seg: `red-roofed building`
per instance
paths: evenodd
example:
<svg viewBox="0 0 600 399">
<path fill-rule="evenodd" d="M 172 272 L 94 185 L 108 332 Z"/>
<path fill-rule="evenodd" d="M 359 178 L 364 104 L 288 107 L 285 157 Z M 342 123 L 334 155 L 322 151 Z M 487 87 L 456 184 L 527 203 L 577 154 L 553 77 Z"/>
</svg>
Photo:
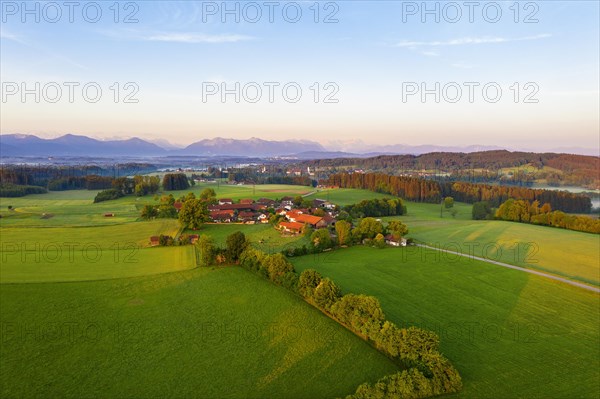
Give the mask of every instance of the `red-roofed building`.
<svg viewBox="0 0 600 399">
<path fill-rule="evenodd" d="M 212 210 L 214 211 L 210 211 L 210 215 L 211 219 L 215 222 L 223 222 L 227 223 L 231 222 L 235 213 L 233 210 Z"/>
<path fill-rule="evenodd" d="M 295 221 L 299 223 L 304 223 L 309 224 L 314 227 L 318 228 L 322 227 L 326 227 L 327 223 L 324 221 L 322 217 L 315 216 L 306 214 L 299 214 L 299 215 L 295 217 Z"/>
<path fill-rule="evenodd" d="M 253 212 L 243 211 L 238 214 L 238 220 L 245 223 L 252 222 L 254 222 L 256 218 L 255 214 Z"/>
<path fill-rule="evenodd" d="M 160 240 L 159 236 L 154 236 L 150 237 L 150 242 L 151 246 L 159 246 L 160 244 Z"/>
<path fill-rule="evenodd" d="M 178 201 L 176 201 L 173 205 L 177 211 L 178 213 L 181 210 L 183 203 Z"/>
<path fill-rule="evenodd" d="M 296 234 L 300 233 L 304 226 L 303 224 L 295 222 L 279 222 L 279 227 L 282 231 L 294 234 Z"/>
<path fill-rule="evenodd" d="M 253 204 L 254 202 L 254 200 L 252 199 L 242 199 L 238 202 L 241 204 Z"/>
</svg>

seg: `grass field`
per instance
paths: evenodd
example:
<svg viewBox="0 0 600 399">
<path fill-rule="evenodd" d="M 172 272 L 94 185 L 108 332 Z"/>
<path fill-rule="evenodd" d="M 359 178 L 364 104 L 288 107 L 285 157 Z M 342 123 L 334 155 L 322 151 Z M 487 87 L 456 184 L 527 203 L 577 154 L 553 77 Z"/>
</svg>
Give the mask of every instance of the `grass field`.
<svg viewBox="0 0 600 399">
<path fill-rule="evenodd" d="M 471 206 L 466 204 L 455 204 L 458 213 L 455 218 L 446 212 L 440 219 L 440 205 L 415 203 L 407 202 L 408 214 L 399 218 L 409 226 L 409 236 L 421 242 L 442 248 L 488 258 L 519 266 L 541 270 L 600 286 L 600 237 L 597 235 L 549 227 L 501 221 L 471 221 Z"/>
<path fill-rule="evenodd" d="M 16 198 L 0 198 L 0 227 L 18 226 L 23 227 L 76 226 L 90 226 L 111 225 L 134 221 L 138 220 L 141 209 L 145 204 L 156 204 L 153 195 L 142 197 L 128 196 L 115 200 L 94 204 L 93 199 L 99 191 L 77 190 L 72 191 L 50 192 L 46 194 L 39 194 Z M 273 185 L 242 186 L 211 183 L 202 183 L 185 190 L 163 192 L 172 195 L 177 198 L 192 192 L 197 195 L 205 188 L 209 187 L 215 190 L 218 198 L 229 198 L 236 200 L 243 198 L 257 199 L 262 197 L 275 199 L 287 196 L 305 195 L 310 193 L 314 190 L 307 186 Z M 115 217 L 105 217 L 105 213 L 114 213 Z M 43 214 L 52 214 L 50 218 L 42 218 Z M 15 210 L 9 211 L 8 206 L 12 206 Z"/>
<path fill-rule="evenodd" d="M 399 219 L 409 226 L 409 236 L 423 243 L 454 251 L 481 256 L 515 265 L 549 272 L 576 280 L 600 286 L 600 239 L 597 235 L 547 227 L 501 221 L 471 221 L 471 204 L 455 203 L 454 209 L 458 212 L 454 217 L 446 210 L 440 218 L 440 205 L 406 201 L 408 215 L 396 218 L 383 218 L 384 220 Z M 382 198 L 386 195 L 365 190 L 347 189 L 332 189 L 319 192 L 308 198 L 328 198 L 333 202 L 342 205 L 357 203 L 363 199 Z"/>
<path fill-rule="evenodd" d="M 279 252 L 288 247 L 296 247 L 310 244 L 309 238 L 302 236 L 283 236 L 270 224 L 257 224 L 253 225 L 237 224 L 205 224 L 199 231 L 186 230 L 185 233 L 192 234 L 205 234 L 211 236 L 217 245 L 221 246 L 225 245 L 227 236 L 237 231 L 243 232 L 256 248 L 268 253 L 272 253 Z"/>
<path fill-rule="evenodd" d="M 352 393 L 360 383 L 377 379 L 398 370 L 387 358 L 294 295 L 240 268 L 198 269 L 140 278 L 57 284 L 0 284 L 0 316 L 2 327 L 0 346 L 0 397 L 22 398 L 45 397 L 77 398 L 134 396 L 144 398 L 185 397 L 220 398 L 333 398 Z"/>
<path fill-rule="evenodd" d="M 291 258 L 297 270 L 315 268 L 338 283 L 344 292 L 364 293 L 378 297 L 388 318 L 400 325 L 416 325 L 436 331 L 441 337 L 441 349 L 452 361 L 461 373 L 465 388 L 459 396 L 467 398 L 478 397 L 510 398 L 515 397 L 540 398 L 597 397 L 600 380 L 600 299 L 596 294 L 536 276 L 464 258 L 451 260 L 430 256 L 424 261 L 420 254 L 408 252 L 410 248 L 389 248 L 381 250 L 364 247 L 353 247 L 315 256 Z"/>
</svg>

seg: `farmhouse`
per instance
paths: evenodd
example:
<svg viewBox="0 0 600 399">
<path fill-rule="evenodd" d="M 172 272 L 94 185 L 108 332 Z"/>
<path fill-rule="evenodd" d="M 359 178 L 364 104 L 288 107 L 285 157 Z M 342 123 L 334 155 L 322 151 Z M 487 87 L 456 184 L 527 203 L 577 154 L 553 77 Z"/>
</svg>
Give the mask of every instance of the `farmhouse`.
<svg viewBox="0 0 600 399">
<path fill-rule="evenodd" d="M 393 235 L 389 234 L 385 236 L 385 240 L 386 244 L 397 247 L 402 246 L 404 246 L 403 247 L 407 245 L 407 241 L 405 238 L 395 239 Z"/>
<path fill-rule="evenodd" d="M 310 225 L 315 228 L 319 228 L 326 227 L 327 223 L 324 221 L 322 217 L 304 214 L 299 214 L 299 215 L 295 217 L 295 221 L 301 223 L 305 223 Z"/>
<path fill-rule="evenodd" d="M 296 234 L 300 233 L 304 225 L 300 223 L 294 222 L 280 222 L 279 224 L 279 228 L 283 231 L 289 233 Z"/>
<path fill-rule="evenodd" d="M 191 244 L 195 244 L 198 240 L 199 239 L 199 235 L 197 234 L 191 234 L 188 236 Z"/>
<path fill-rule="evenodd" d="M 150 243 L 152 247 L 159 246 L 160 244 L 160 240 L 159 236 L 154 236 L 150 237 Z"/>
<path fill-rule="evenodd" d="M 281 198 L 281 206 L 284 207 L 289 206 L 290 208 L 293 204 L 293 198 L 288 196 Z"/>
<path fill-rule="evenodd" d="M 255 222 L 255 214 L 252 212 L 247 211 L 243 211 L 238 214 L 238 221 L 245 223 Z"/>
<path fill-rule="evenodd" d="M 254 200 L 250 199 L 240 199 L 239 203 L 242 204 L 253 204 L 254 202 Z"/>
<path fill-rule="evenodd" d="M 229 223 L 233 220 L 235 212 L 232 210 L 213 210 L 211 211 L 210 212 L 210 216 L 213 221 L 219 223 Z"/>
</svg>

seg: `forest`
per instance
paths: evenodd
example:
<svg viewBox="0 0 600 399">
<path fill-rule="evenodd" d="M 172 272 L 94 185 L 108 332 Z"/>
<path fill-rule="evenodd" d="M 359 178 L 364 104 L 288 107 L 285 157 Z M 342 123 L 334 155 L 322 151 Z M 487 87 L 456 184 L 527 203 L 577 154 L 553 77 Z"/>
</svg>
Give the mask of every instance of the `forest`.
<svg viewBox="0 0 600 399">
<path fill-rule="evenodd" d="M 331 175 L 322 184 L 344 188 L 364 189 L 394 195 L 410 201 L 432 203 L 439 203 L 443 197 L 451 197 L 460 202 L 471 203 L 486 201 L 495 208 L 510 198 L 518 200 L 537 201 L 550 204 L 553 209 L 571 213 L 590 213 L 592 208 L 591 199 L 587 196 L 568 192 L 520 187 L 470 183 L 464 182 L 444 183 L 422 178 L 403 176 L 396 176 L 378 173 L 340 173 Z"/>
</svg>

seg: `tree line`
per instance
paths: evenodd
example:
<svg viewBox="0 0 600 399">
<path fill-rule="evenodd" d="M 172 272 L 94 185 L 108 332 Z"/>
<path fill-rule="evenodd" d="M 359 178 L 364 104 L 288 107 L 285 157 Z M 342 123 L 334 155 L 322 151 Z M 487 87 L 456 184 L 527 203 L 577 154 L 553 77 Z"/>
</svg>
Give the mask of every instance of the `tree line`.
<svg viewBox="0 0 600 399">
<path fill-rule="evenodd" d="M 509 199 L 500 205 L 495 214 L 496 218 L 502 220 L 556 227 L 566 229 L 591 233 L 600 234 L 600 219 L 585 216 L 569 215 L 561 211 L 552 211 L 549 204 L 540 205 L 539 201 L 530 202 L 525 200 L 519 200 Z"/>
<path fill-rule="evenodd" d="M 203 267 L 216 263 L 233 263 L 260 275 L 274 283 L 290 290 L 343 326 L 369 342 L 376 348 L 405 368 L 403 371 L 383 378 L 373 385 L 366 383 L 359 386 L 355 393 L 347 398 L 359 399 L 387 397 L 393 393 L 409 398 L 423 398 L 431 396 L 457 392 L 462 389 L 462 380 L 457 370 L 439 351 L 439 338 L 435 333 L 414 327 L 400 328 L 386 318 L 377 298 L 371 296 L 351 294 L 342 295 L 341 289 L 329 278 L 325 278 L 315 270 L 308 269 L 299 274 L 283 254 L 267 254 L 252 247 L 242 232 L 237 232 L 227 237 L 226 249 L 222 250 L 218 249 L 210 237 L 202 235 L 197 243 L 200 253 L 200 262 Z"/>
<path fill-rule="evenodd" d="M 496 207 L 510 198 L 531 201 L 537 200 L 541 203 L 548 203 L 555 209 L 570 213 L 589 213 L 592 207 L 591 200 L 588 196 L 562 191 L 548 190 L 519 187 L 457 182 L 440 183 L 435 181 L 405 176 L 396 176 L 377 173 L 342 173 L 331 175 L 323 184 L 345 188 L 367 189 L 372 191 L 390 194 L 409 200 L 417 202 L 439 203 L 443 197 L 452 197 L 458 202 L 473 203 L 486 200 L 491 206 Z"/>
</svg>

